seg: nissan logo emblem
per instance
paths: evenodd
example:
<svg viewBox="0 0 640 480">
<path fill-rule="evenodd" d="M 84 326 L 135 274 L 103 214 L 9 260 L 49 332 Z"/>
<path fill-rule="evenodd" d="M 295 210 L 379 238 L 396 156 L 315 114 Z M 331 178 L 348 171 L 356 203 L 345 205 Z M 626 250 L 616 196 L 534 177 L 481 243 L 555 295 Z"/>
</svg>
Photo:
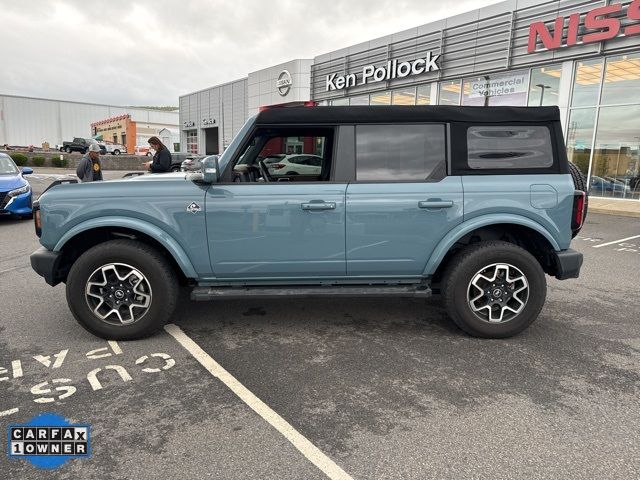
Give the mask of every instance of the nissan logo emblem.
<svg viewBox="0 0 640 480">
<path fill-rule="evenodd" d="M 288 70 L 283 70 L 279 75 L 277 80 L 276 85 L 278 92 L 281 96 L 286 96 L 289 92 L 293 83 L 291 75 Z"/>
</svg>

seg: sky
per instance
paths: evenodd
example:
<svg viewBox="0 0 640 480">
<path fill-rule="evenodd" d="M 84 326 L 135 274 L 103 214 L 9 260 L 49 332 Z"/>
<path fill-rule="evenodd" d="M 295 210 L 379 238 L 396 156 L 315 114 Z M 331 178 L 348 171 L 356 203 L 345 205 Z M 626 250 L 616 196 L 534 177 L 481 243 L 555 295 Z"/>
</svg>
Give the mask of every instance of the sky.
<svg viewBox="0 0 640 480">
<path fill-rule="evenodd" d="M 495 3 L 497 0 L 332 0 L 163 0 L 145 1 L 117 0 L 102 1 L 84 0 L 3 0 L 0 34 L 0 93 L 17 95 L 122 105 L 178 105 L 178 96 L 243 77 L 251 72 L 296 58 L 308 58 Z"/>
</svg>

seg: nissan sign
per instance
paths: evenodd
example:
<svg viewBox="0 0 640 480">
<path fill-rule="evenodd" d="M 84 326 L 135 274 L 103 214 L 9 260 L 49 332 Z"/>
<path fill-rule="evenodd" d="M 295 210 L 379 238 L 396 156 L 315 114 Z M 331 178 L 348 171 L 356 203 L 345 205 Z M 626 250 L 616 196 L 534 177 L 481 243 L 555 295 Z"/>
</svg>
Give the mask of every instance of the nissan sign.
<svg viewBox="0 0 640 480">
<path fill-rule="evenodd" d="M 632 23 L 622 28 L 620 18 L 625 16 L 619 14 L 625 9 L 621 3 L 615 3 L 590 10 L 584 17 L 584 33 L 579 37 L 581 13 L 573 13 L 568 16 L 568 23 L 565 16 L 556 17 L 551 32 L 544 22 L 535 22 L 530 24 L 529 31 L 527 53 L 535 53 L 539 39 L 545 49 L 551 50 L 560 48 L 564 46 L 568 47 L 578 44 L 588 44 L 612 39 L 620 35 L 627 37 L 640 34 L 640 23 Z M 640 0 L 634 0 L 626 10 L 626 18 L 631 21 L 640 21 Z M 565 28 L 567 22 L 566 39 L 564 34 Z"/>
<path fill-rule="evenodd" d="M 367 65 L 363 67 L 359 84 L 355 73 L 345 75 L 331 74 L 326 76 L 326 91 L 339 90 L 369 83 L 373 83 L 422 74 L 432 71 L 438 71 L 439 69 L 437 62 L 440 56 L 439 54 L 434 55 L 431 51 L 425 56 L 412 61 L 399 62 L 398 60 L 389 60 L 386 65 L 382 66 Z"/>
<path fill-rule="evenodd" d="M 286 96 L 289 92 L 291 88 L 293 83 L 291 73 L 287 70 L 283 70 L 279 75 L 276 82 L 276 86 L 278 93 L 282 96 Z"/>
</svg>

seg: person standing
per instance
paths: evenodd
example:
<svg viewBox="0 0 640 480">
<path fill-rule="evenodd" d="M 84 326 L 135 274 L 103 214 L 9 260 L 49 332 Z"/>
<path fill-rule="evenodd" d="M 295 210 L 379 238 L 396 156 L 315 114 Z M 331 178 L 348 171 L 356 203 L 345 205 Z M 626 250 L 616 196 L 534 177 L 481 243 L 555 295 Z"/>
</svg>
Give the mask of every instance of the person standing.
<svg viewBox="0 0 640 480">
<path fill-rule="evenodd" d="M 170 172 L 172 159 L 171 154 L 166 146 L 162 143 L 158 137 L 154 136 L 149 138 L 148 142 L 150 146 L 155 152 L 153 160 L 145 163 L 147 169 L 152 173 L 163 173 Z"/>
<path fill-rule="evenodd" d="M 82 158 L 78 164 L 76 171 L 76 173 L 81 182 L 103 181 L 103 178 L 100 157 L 100 148 L 98 144 L 94 143 L 89 145 L 87 153 Z"/>
</svg>

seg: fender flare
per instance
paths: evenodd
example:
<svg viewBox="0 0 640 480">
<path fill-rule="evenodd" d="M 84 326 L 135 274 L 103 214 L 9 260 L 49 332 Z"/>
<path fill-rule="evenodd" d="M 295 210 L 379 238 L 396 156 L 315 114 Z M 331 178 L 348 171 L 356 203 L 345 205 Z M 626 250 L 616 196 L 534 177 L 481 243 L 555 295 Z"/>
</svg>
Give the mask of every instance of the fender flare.
<svg viewBox="0 0 640 480">
<path fill-rule="evenodd" d="M 56 244 L 53 251 L 60 252 L 66 243 L 80 233 L 96 228 L 113 227 L 124 227 L 148 235 L 164 246 L 169 252 L 187 278 L 197 278 L 198 276 L 191 261 L 184 250 L 174 238 L 158 227 L 148 222 L 142 220 L 123 217 L 102 217 L 100 218 L 88 220 L 76 225 L 64 234 Z"/>
<path fill-rule="evenodd" d="M 555 251 L 560 251 L 561 249 L 555 238 L 541 225 L 535 221 L 523 216 L 510 214 L 506 215 L 502 214 L 498 215 L 494 214 L 490 214 L 473 218 L 458 225 L 448 232 L 446 236 L 440 241 L 433 251 L 429 259 L 423 272 L 424 276 L 433 275 L 446 254 L 450 249 L 458 240 L 474 230 L 487 226 L 503 224 L 511 224 L 528 227 L 542 235 L 550 244 Z"/>
</svg>

